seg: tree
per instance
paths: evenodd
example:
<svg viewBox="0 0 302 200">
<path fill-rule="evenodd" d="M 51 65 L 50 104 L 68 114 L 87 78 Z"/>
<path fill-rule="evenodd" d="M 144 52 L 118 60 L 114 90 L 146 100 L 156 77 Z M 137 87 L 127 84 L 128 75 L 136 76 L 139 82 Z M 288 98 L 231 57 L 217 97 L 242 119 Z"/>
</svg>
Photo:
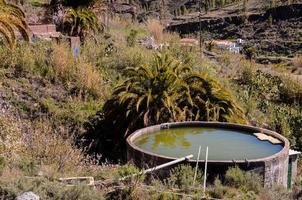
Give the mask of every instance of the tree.
<svg viewBox="0 0 302 200">
<path fill-rule="evenodd" d="M 141 66 L 137 68 L 127 68 L 126 73 L 129 78 L 114 89 L 112 96 L 105 104 L 101 113 L 100 122 L 93 121 L 92 134 L 98 133 L 99 140 L 105 142 L 110 140 L 109 144 L 102 145 L 110 148 L 110 155 L 113 151 L 112 146 L 117 147 L 122 149 L 125 142 L 125 138 L 135 130 L 143 127 L 166 122 L 199 120 L 200 121 L 224 121 L 244 123 L 244 118 L 242 110 L 236 103 L 235 99 L 228 90 L 207 75 L 191 71 L 193 69 L 187 66 L 165 54 L 155 54 L 152 62 L 147 65 Z M 104 152 L 104 147 L 102 153 L 106 155 Z"/>
<path fill-rule="evenodd" d="M 99 0 L 51 0 L 50 3 L 51 6 L 54 7 L 58 7 L 56 6 L 61 5 L 63 6 L 75 8 L 84 7 L 88 7 L 94 4 L 98 1 L 101 1 Z"/>
<path fill-rule="evenodd" d="M 8 3 L 4 0 L 0 0 L 0 36 L 4 42 L 6 44 L 11 48 L 13 48 L 16 44 L 17 38 L 15 33 L 16 29 L 22 36 L 26 41 L 30 40 L 28 32 L 28 25 L 27 25 L 24 12 L 17 6 Z"/>
<path fill-rule="evenodd" d="M 76 10 L 72 8 L 68 9 L 64 16 L 64 25 L 69 35 L 74 36 L 80 36 L 81 39 L 85 39 L 84 38 L 89 32 L 93 32 L 94 33 L 98 31 L 103 30 L 103 25 L 99 23 L 99 19 L 98 18 L 94 12 L 86 9 L 82 9 Z"/>
</svg>

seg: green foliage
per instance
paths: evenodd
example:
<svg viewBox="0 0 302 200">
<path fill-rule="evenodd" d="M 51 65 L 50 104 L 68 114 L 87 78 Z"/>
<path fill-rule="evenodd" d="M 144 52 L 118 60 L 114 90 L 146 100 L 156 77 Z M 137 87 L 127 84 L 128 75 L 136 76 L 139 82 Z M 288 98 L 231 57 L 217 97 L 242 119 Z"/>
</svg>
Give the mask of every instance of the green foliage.
<svg viewBox="0 0 302 200">
<path fill-rule="evenodd" d="M 120 167 L 117 172 L 120 178 L 129 177 L 129 180 L 132 180 L 133 178 L 135 179 L 136 177 L 132 175 L 139 174 L 141 172 L 138 168 L 133 165 L 124 165 Z"/>
<path fill-rule="evenodd" d="M 6 165 L 5 160 L 5 158 L 1 156 L 0 157 L 0 177 Z"/>
<path fill-rule="evenodd" d="M 301 198 L 302 184 L 302 176 L 298 176 L 296 179 L 295 181 L 294 179 L 294 185 L 293 183 L 292 190 L 293 194 L 292 194 L 294 199 L 298 199 Z"/>
<path fill-rule="evenodd" d="M 245 46 L 243 49 L 243 53 L 245 54 L 247 59 L 251 60 L 255 57 L 257 53 L 257 49 L 253 46 Z"/>
<path fill-rule="evenodd" d="M 292 197 L 290 191 L 286 188 L 282 186 L 278 185 L 280 186 L 273 186 L 272 188 L 263 190 L 261 194 L 260 195 L 260 199 L 265 199 L 282 200 L 286 199 L 291 200 L 289 199 L 295 200 L 300 199 L 293 196 Z"/>
<path fill-rule="evenodd" d="M 113 142 L 117 152 L 124 148 L 123 144 L 125 143 L 124 137 L 131 133 L 136 129 L 155 124 L 176 121 L 192 121 L 196 120 L 205 121 L 222 121 L 244 123 L 245 121 L 242 109 L 237 103 L 235 98 L 230 91 L 208 75 L 204 73 L 195 72 L 191 66 L 180 61 L 166 54 L 155 54 L 153 60 L 146 64 L 141 66 L 127 67 L 123 74 L 128 79 L 115 87 L 112 96 L 104 105 L 100 117 L 94 118 L 91 124 L 91 129 L 96 137 L 95 129 L 101 132 L 97 137 L 102 138 L 100 144 L 103 153 L 107 152 L 105 146 L 113 146 L 109 143 Z M 114 155 L 111 148 L 109 156 Z"/>
<path fill-rule="evenodd" d="M 195 170 L 189 165 L 180 165 L 170 170 L 170 176 L 166 179 L 167 185 L 171 188 L 176 188 L 181 190 L 185 192 L 186 193 L 188 193 L 194 189 L 194 187 L 199 188 L 203 182 L 203 177 L 202 172 L 198 170 L 198 173 L 197 173 L 195 185 L 193 186 Z"/>
<path fill-rule="evenodd" d="M 208 195 L 209 193 L 210 197 L 215 198 L 222 199 L 226 196 L 228 192 L 228 188 L 226 186 L 222 185 L 222 184 L 218 177 L 216 177 L 214 183 L 214 184 L 208 191 Z"/>
<path fill-rule="evenodd" d="M 226 172 L 225 177 L 225 181 L 227 185 L 238 188 L 244 184 L 246 180 L 245 179 L 245 175 L 243 171 L 239 168 L 237 167 L 233 167 L 235 168 L 231 168 Z"/>
<path fill-rule="evenodd" d="M 257 200 L 258 198 L 258 196 L 254 193 L 256 192 L 250 191 L 246 193 L 245 193 L 239 197 L 234 199 L 238 200 Z"/>
<path fill-rule="evenodd" d="M 11 48 L 15 47 L 17 39 L 16 33 L 14 32 L 18 31 L 25 40 L 28 41 L 30 40 L 28 31 L 28 27 L 25 16 L 24 12 L 17 6 L 14 5 L 6 2 L 6 0 L 0 0 L 0 38 Z"/>
<path fill-rule="evenodd" d="M 223 87 L 207 75 L 193 72 L 191 68 L 184 65 L 167 55 L 155 55 L 154 60 L 148 65 L 135 68 L 127 68 L 128 79 L 120 85 L 116 87 L 113 93 L 113 98 L 106 103 L 104 107 L 104 111 L 109 117 L 119 109 L 119 113 L 126 113 L 120 116 L 128 121 L 127 128 L 131 130 L 141 124 L 145 126 L 171 121 L 192 120 L 223 121 L 242 120 L 241 111 L 229 91 Z"/>
<path fill-rule="evenodd" d="M 73 199 L 84 200 L 94 200 L 103 199 L 102 194 L 101 194 L 92 188 L 88 186 L 80 185 L 73 187 L 67 187 L 60 183 L 55 181 L 51 181 L 43 178 L 32 178 L 34 179 L 26 178 L 18 178 L 14 177 L 9 179 L 0 179 L 0 194 L 1 198 L 9 200 L 13 200 L 17 196 L 25 192 L 31 191 L 38 195 L 41 199 L 50 200 L 54 199 L 67 200 Z"/>
<path fill-rule="evenodd" d="M 302 121 L 300 104 L 301 106 L 302 89 L 301 84 L 291 76 L 274 76 L 268 73 L 259 70 L 255 71 L 250 67 L 246 65 L 241 72 L 240 82 L 241 86 L 240 98 L 245 102 L 247 114 L 248 116 L 256 119 L 260 126 L 261 126 L 265 123 L 272 129 L 286 136 L 290 141 L 292 146 L 297 149 L 302 149 L 300 135 L 302 132 L 301 123 Z"/>
<path fill-rule="evenodd" d="M 17 166 L 18 164 L 18 168 L 27 176 L 31 176 L 36 175 L 38 171 L 38 167 L 34 160 L 24 157 L 21 157 L 23 158 L 19 160 Z"/>
<path fill-rule="evenodd" d="M 96 15 L 93 11 L 86 9 L 76 10 L 71 8 L 69 9 L 68 9 L 64 16 L 64 24 L 67 31 L 71 36 L 80 36 L 82 40 L 83 39 L 90 33 L 95 33 L 104 29 L 103 25 L 99 23 L 98 17 Z"/>
<path fill-rule="evenodd" d="M 128 46 L 131 47 L 135 46 L 137 36 L 138 32 L 137 30 L 131 29 L 130 32 L 130 34 L 128 35 L 126 39 L 127 43 Z"/>
<path fill-rule="evenodd" d="M 259 193 L 262 187 L 262 180 L 260 176 L 258 174 L 247 172 L 242 171 L 241 169 L 237 167 L 233 167 L 233 168 L 228 169 L 225 175 L 225 181 L 227 185 L 232 187 L 239 188 L 243 191 L 248 192 L 248 191 L 252 191 L 256 193 Z"/>
<path fill-rule="evenodd" d="M 59 6 L 57 5 L 62 5 L 64 6 L 76 8 L 81 7 L 87 7 L 91 6 L 97 2 L 100 2 L 100 0 L 51 0 L 50 3 L 51 6 L 54 7 Z"/>
<path fill-rule="evenodd" d="M 273 25 L 273 18 L 271 14 L 268 19 L 268 25 L 271 26 Z"/>
<path fill-rule="evenodd" d="M 116 200 L 123 199 L 139 199 L 144 198 L 144 194 L 142 192 L 139 188 L 140 183 L 144 180 L 144 175 L 140 175 L 140 170 L 134 166 L 132 165 L 124 165 L 124 166 L 119 167 L 117 172 L 120 178 L 125 178 L 124 179 L 123 182 L 126 183 L 126 187 L 122 189 L 118 189 L 108 194 L 107 193 L 106 199 L 118 199 Z M 121 181 L 120 179 L 118 180 Z"/>
</svg>

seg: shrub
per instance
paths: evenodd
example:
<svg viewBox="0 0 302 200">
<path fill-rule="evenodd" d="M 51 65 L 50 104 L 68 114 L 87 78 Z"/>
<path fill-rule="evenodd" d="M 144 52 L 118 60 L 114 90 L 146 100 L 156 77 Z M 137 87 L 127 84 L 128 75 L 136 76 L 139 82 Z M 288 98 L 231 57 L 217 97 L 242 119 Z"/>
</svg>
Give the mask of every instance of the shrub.
<svg viewBox="0 0 302 200">
<path fill-rule="evenodd" d="M 131 29 L 130 32 L 130 34 L 128 35 L 126 39 L 127 43 L 128 46 L 131 47 L 135 46 L 137 36 L 138 32 L 137 30 Z"/>
<path fill-rule="evenodd" d="M 5 162 L 5 158 L 0 156 L 0 177 L 2 173 L 6 164 Z"/>
<path fill-rule="evenodd" d="M 73 199 L 84 200 L 94 200 L 103 199 L 102 194 L 101 194 L 92 188 L 88 186 L 83 185 L 79 185 L 74 187 L 68 187 L 58 182 L 49 180 L 44 178 L 32 178 L 34 179 L 26 178 L 18 178 L 14 177 L 9 179 L 0 179 L 0 194 L 1 198 L 9 200 L 13 200 L 17 196 L 27 191 L 31 191 L 38 195 L 41 199 L 50 200 L 54 199 L 67 200 Z"/>
<path fill-rule="evenodd" d="M 163 27 L 161 23 L 157 20 L 151 19 L 152 20 L 148 20 L 146 24 L 147 28 L 150 33 L 154 38 L 157 42 L 161 42 L 163 38 Z"/>
<path fill-rule="evenodd" d="M 17 154 L 24 151 L 24 144 L 22 140 L 23 139 L 21 130 L 19 126 L 19 121 L 15 120 L 13 117 L 5 115 L 0 115 L 0 131 L 1 129 L 0 138 L 0 155 L 7 161 L 8 161 L 14 158 L 15 154 Z"/>
<path fill-rule="evenodd" d="M 226 184 L 232 187 L 239 188 L 243 191 L 245 192 L 252 191 L 256 193 L 259 193 L 262 187 L 262 181 L 261 177 L 257 174 L 249 172 L 245 172 L 243 171 L 238 167 L 233 167 L 229 169 L 228 169 L 225 175 L 225 180 Z"/>
<path fill-rule="evenodd" d="M 30 133 L 30 137 L 26 141 L 25 145 L 26 145 L 25 153 L 29 159 L 33 160 L 39 165 L 47 165 L 52 167 L 53 172 L 49 173 L 58 173 L 73 174 L 77 172 L 83 165 L 85 158 L 83 154 L 82 150 L 76 148 L 73 144 L 72 138 L 63 138 L 69 135 L 66 130 L 62 127 L 59 129 L 55 129 L 47 122 L 42 121 L 34 126 L 34 131 Z"/>
<path fill-rule="evenodd" d="M 233 187 L 238 188 L 243 185 L 244 185 L 246 180 L 245 179 L 245 175 L 243 171 L 238 167 L 235 167 L 228 169 L 225 175 L 225 180 L 226 184 Z"/>
<path fill-rule="evenodd" d="M 196 177 L 196 185 L 194 186 L 193 186 L 195 170 L 189 165 L 180 165 L 170 170 L 170 174 L 169 178 L 167 178 L 166 182 L 170 188 L 177 188 L 182 190 L 185 192 L 190 192 L 195 186 L 198 188 L 199 186 L 200 188 L 203 181 L 203 176 L 201 172 L 199 170 Z"/>
<path fill-rule="evenodd" d="M 32 176 L 37 175 L 38 169 L 38 167 L 34 160 L 30 158 L 22 157 L 18 160 L 17 166 L 23 173 L 24 175 L 28 176 Z"/>
<path fill-rule="evenodd" d="M 282 82 L 279 89 L 280 91 L 280 97 L 283 102 L 288 103 L 297 103 L 302 104 L 302 85 L 300 81 L 298 79 L 296 80 L 292 77 L 288 75 L 289 76 L 282 76 L 280 77 Z"/>
<path fill-rule="evenodd" d="M 255 173 L 247 172 L 245 174 L 245 185 L 244 183 L 243 189 L 247 191 L 247 192 L 252 191 L 250 192 L 255 192 L 257 194 L 261 191 L 262 187 L 262 180 L 261 176 Z"/>
<path fill-rule="evenodd" d="M 144 180 L 144 175 L 141 175 L 140 173 L 141 171 L 136 167 L 132 165 L 124 165 L 120 167 L 117 172 L 120 178 L 124 178 L 124 181 L 129 185 L 133 187 L 133 191 L 135 189 L 136 185 L 140 182 Z"/>
<path fill-rule="evenodd" d="M 245 193 L 237 198 L 234 199 L 238 200 L 258 200 L 258 196 L 254 193 L 256 192 L 250 191 L 246 193 Z"/>
<path fill-rule="evenodd" d="M 245 54 L 247 59 L 252 60 L 257 54 L 257 49 L 253 46 L 245 46 L 243 49 L 243 53 Z"/>
<path fill-rule="evenodd" d="M 208 192 L 210 196 L 210 197 L 215 198 L 221 199 L 225 197 L 228 191 L 228 189 L 225 185 L 224 187 L 218 177 L 216 177 L 214 183 L 214 184 L 208 191 Z"/>
<path fill-rule="evenodd" d="M 292 198 L 290 195 L 290 193 L 287 189 L 282 186 L 275 186 L 271 188 L 268 188 L 262 191 L 259 195 L 260 199 L 269 200 L 289 200 L 291 199 L 296 200 L 296 198 Z"/>
<path fill-rule="evenodd" d="M 298 176 L 295 181 L 292 188 L 292 198 L 294 199 L 298 199 L 302 197 L 302 176 Z"/>
</svg>

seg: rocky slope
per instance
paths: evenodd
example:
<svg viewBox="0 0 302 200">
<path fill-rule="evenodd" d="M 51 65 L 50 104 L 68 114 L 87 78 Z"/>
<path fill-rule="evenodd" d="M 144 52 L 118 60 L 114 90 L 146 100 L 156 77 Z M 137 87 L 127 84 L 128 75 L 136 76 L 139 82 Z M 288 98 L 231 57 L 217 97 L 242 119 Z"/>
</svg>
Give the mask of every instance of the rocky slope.
<svg viewBox="0 0 302 200">
<path fill-rule="evenodd" d="M 200 22 L 204 40 L 217 39 L 232 39 L 241 38 L 247 41 L 247 45 L 253 46 L 257 47 L 259 54 L 271 56 L 294 56 L 294 54 L 302 54 L 302 4 L 293 4 L 289 6 L 282 6 L 269 9 L 263 13 L 255 13 L 247 15 L 243 14 L 237 15 L 202 17 Z M 176 31 L 184 35 L 193 33 L 197 34 L 199 30 L 199 22 L 196 18 L 185 22 L 172 23 L 167 29 L 171 31 Z"/>
</svg>

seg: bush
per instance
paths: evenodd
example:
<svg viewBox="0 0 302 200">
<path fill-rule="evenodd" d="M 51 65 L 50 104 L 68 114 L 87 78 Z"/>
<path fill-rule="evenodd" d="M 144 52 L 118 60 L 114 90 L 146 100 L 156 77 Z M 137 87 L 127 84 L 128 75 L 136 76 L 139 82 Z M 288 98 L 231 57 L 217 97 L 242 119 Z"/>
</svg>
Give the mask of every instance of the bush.
<svg viewBox="0 0 302 200">
<path fill-rule="evenodd" d="M 262 191 L 259 195 L 260 199 L 269 200 L 291 200 L 289 199 L 297 200 L 297 198 L 292 198 L 289 191 L 284 187 L 282 186 L 275 186 L 271 188 L 268 188 Z"/>
<path fill-rule="evenodd" d="M 166 182 L 170 188 L 177 188 L 184 191 L 185 192 L 190 192 L 194 187 L 200 188 L 203 181 L 203 177 L 202 173 L 198 170 L 195 186 L 193 186 L 195 170 L 189 165 L 180 165 L 170 170 L 170 174 L 169 178 L 167 178 Z"/>
<path fill-rule="evenodd" d="M 243 49 L 243 53 L 244 53 L 247 59 L 252 60 L 257 54 L 257 49 L 253 46 L 245 46 Z"/>
<path fill-rule="evenodd" d="M 280 86 L 280 97 L 283 102 L 291 104 L 291 103 L 295 103 L 302 104 L 302 85 L 300 81 L 298 80 L 293 79 L 293 77 L 289 76 L 282 76 L 281 79 L 282 83 Z"/>
<path fill-rule="evenodd" d="M 130 33 L 127 37 L 126 39 L 127 43 L 128 46 L 130 47 L 134 47 L 135 45 L 138 32 L 137 30 L 132 29 L 131 28 Z"/>
<path fill-rule="evenodd" d="M 262 180 L 261 176 L 255 173 L 247 172 L 245 174 L 245 183 L 242 189 L 243 189 L 248 192 L 251 191 L 251 192 L 255 192 L 257 194 L 261 191 L 262 187 Z"/>
<path fill-rule="evenodd" d="M 46 165 L 51 167 L 50 175 L 57 173 L 73 174 L 77 172 L 84 165 L 85 157 L 83 154 L 82 150 L 76 148 L 73 143 L 72 138 L 66 138 L 63 136 L 69 137 L 66 129 L 62 128 L 58 130 L 53 128 L 49 123 L 45 122 L 41 122 L 34 125 L 34 130 L 31 134 L 29 138 L 25 143 L 25 152 L 27 157 L 31 160 L 35 161 L 39 165 Z"/>
<path fill-rule="evenodd" d="M 0 177 L 2 173 L 6 164 L 5 162 L 5 158 L 0 156 Z"/>
<path fill-rule="evenodd" d="M 256 192 L 250 191 L 246 193 L 245 193 L 237 198 L 234 199 L 238 200 L 258 200 L 258 196 L 254 193 Z"/>
<path fill-rule="evenodd" d="M 233 167 L 229 169 L 228 169 L 225 175 L 225 181 L 227 185 L 232 187 L 239 188 L 243 191 L 245 192 L 252 191 L 256 193 L 259 193 L 262 187 L 262 181 L 261 177 L 257 174 L 249 172 L 245 172 L 243 171 L 238 167 Z"/>
<path fill-rule="evenodd" d="M 24 175 L 28 176 L 32 176 L 37 175 L 38 169 L 38 167 L 34 160 L 33 160 L 29 158 L 24 157 L 20 158 L 17 164 L 17 167 L 22 171 Z"/>
<path fill-rule="evenodd" d="M 38 42 L 33 44 L 22 44 L 13 50 L 5 49 L 0 49 L 0 61 L 3 65 L 1 67 L 13 69 L 16 77 L 24 76 L 26 73 L 30 73 L 42 76 L 52 82 L 61 83 L 68 89 L 72 91 L 77 91 L 78 93 L 94 97 L 100 97 L 104 92 L 102 76 L 98 70 L 89 62 L 79 62 L 74 58 L 70 49 L 67 44 L 51 44 L 42 42 Z"/>
<path fill-rule="evenodd" d="M 130 177 L 129 178 L 128 180 L 132 180 L 136 178 L 137 177 L 139 176 L 132 176 L 136 174 L 136 175 L 140 173 L 141 171 L 136 167 L 132 165 L 124 165 L 120 167 L 117 172 L 120 178 Z"/>
<path fill-rule="evenodd" d="M 67 200 L 75 199 L 80 200 L 94 200 L 103 199 L 102 194 L 101 194 L 92 188 L 88 186 L 82 185 L 71 187 L 66 186 L 58 182 L 49 180 L 44 178 L 32 178 L 34 179 L 26 178 L 18 178 L 14 177 L 9 179 L 0 179 L 0 194 L 1 198 L 8 200 L 13 200 L 17 196 L 25 192 L 31 191 L 38 195 L 41 199 L 50 200 L 54 199 Z"/>
<path fill-rule="evenodd" d="M 238 188 L 245 184 L 245 180 L 246 181 L 244 172 L 238 167 L 235 167 L 228 169 L 225 175 L 225 180 L 226 184 L 232 187 Z"/>
<path fill-rule="evenodd" d="M 214 184 L 208 191 L 209 195 L 211 196 L 209 197 L 221 199 L 225 196 L 228 191 L 228 189 L 225 185 L 224 187 L 218 177 L 216 177 L 214 183 Z"/>
</svg>

